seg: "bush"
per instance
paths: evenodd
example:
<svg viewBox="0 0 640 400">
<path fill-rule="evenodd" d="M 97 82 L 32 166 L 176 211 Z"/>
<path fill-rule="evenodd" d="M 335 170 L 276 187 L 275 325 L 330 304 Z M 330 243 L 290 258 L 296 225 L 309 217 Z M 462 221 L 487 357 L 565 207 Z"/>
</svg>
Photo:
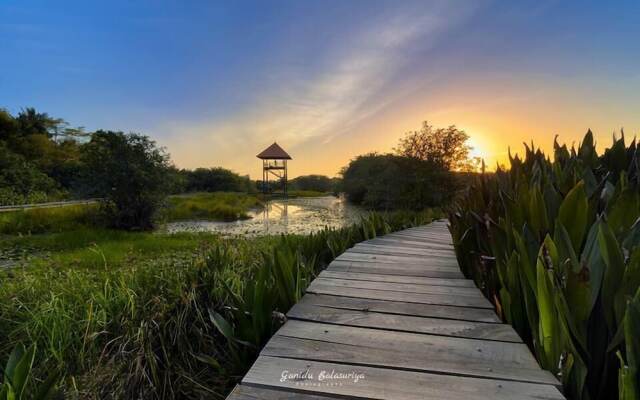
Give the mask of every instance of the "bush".
<svg viewBox="0 0 640 400">
<path fill-rule="evenodd" d="M 638 398 L 640 348 L 637 344 L 640 324 L 640 166 L 637 161 L 639 154 L 635 141 L 626 147 L 623 135 L 601 157 L 596 154 L 592 133 L 588 132 L 578 149 L 555 144 L 553 163 L 541 151 L 527 147 L 524 159 L 510 156 L 511 170 L 497 170 L 495 175 L 482 177 L 455 206 L 449 214 L 458 258 L 465 274 L 475 280 L 502 315 L 531 346 L 542 366 L 558 376 L 571 399 L 611 399 L 619 389 L 622 399 Z"/>
<path fill-rule="evenodd" d="M 447 202 L 455 194 L 456 186 L 453 174 L 436 167 L 430 162 L 412 158 L 388 154 L 384 155 L 373 154 L 356 157 L 342 172 L 342 189 L 350 202 L 374 209 L 409 209 L 418 210 L 426 207 L 439 206 Z"/>
<path fill-rule="evenodd" d="M 245 176 L 241 176 L 229 170 L 219 167 L 215 168 L 198 168 L 192 171 L 182 171 L 186 176 L 186 192 L 217 192 L 221 191 L 230 192 L 250 192 L 255 191 L 254 187 L 249 178 Z"/>
<path fill-rule="evenodd" d="M 168 155 L 146 136 L 116 132 L 97 131 L 83 149 L 83 159 L 86 169 L 86 178 L 94 189 L 93 196 L 104 198 L 103 206 L 114 227 L 128 229 L 148 229 L 153 228 L 155 216 L 167 194 L 169 182 L 168 175 Z"/>
<path fill-rule="evenodd" d="M 63 196 L 56 182 L 45 174 L 41 172 L 31 163 L 21 156 L 12 152 L 0 142 L 0 205 L 11 205 L 40 202 L 58 198 Z"/>
<path fill-rule="evenodd" d="M 338 179 L 320 175 L 307 175 L 297 177 L 289 181 L 289 190 L 301 191 L 316 192 L 326 193 L 331 192 L 336 192 L 337 190 Z"/>
</svg>

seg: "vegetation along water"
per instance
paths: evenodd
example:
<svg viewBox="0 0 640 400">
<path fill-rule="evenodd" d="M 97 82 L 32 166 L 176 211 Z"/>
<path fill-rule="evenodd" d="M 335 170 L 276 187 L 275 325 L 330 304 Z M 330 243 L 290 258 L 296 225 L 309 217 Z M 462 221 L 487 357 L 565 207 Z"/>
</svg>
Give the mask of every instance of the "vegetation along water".
<svg viewBox="0 0 640 400">
<path fill-rule="evenodd" d="M 475 280 L 502 315 L 531 346 L 542 366 L 558 375 L 570 399 L 611 399 L 618 390 L 620 399 L 637 399 L 640 392 L 640 215 L 640 169 L 636 140 L 626 145 L 624 134 L 599 156 L 595 149 L 592 133 L 588 132 L 579 147 L 570 149 L 555 142 L 553 162 L 533 146 L 527 147 L 524 158 L 510 157 L 510 168 L 482 178 L 456 204 L 449 215 L 458 257 L 464 272 Z"/>
</svg>

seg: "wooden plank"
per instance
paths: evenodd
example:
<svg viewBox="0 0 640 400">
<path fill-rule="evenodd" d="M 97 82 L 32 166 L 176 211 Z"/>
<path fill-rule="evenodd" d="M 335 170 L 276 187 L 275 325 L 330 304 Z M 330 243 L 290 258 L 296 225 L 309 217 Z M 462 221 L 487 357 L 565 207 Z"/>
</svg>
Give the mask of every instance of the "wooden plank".
<svg viewBox="0 0 640 400">
<path fill-rule="evenodd" d="M 335 295 L 340 296 L 364 298 L 386 300 L 413 303 L 443 305 L 477 308 L 493 309 L 486 299 L 484 301 L 472 297 L 436 294 L 411 293 L 383 290 L 362 289 L 321 284 L 312 284 L 306 291 L 310 293 Z"/>
<path fill-rule="evenodd" d="M 448 267 L 452 269 L 458 270 L 459 267 L 455 259 L 431 257 L 428 258 L 428 262 L 426 257 L 404 256 L 381 255 L 371 254 L 357 253 L 354 251 L 347 251 L 336 258 L 336 260 L 355 261 L 368 261 L 382 263 L 391 263 L 400 265 L 407 264 L 411 264 L 423 266 L 433 266 Z"/>
<path fill-rule="evenodd" d="M 491 309 L 470 308 L 454 306 L 423 304 L 411 303 L 383 300 L 327 295 L 307 293 L 298 304 L 309 304 L 322 307 L 392 314 L 425 317 L 429 317 L 469 321 L 496 323 L 502 323 L 496 314 Z"/>
<path fill-rule="evenodd" d="M 398 275 L 390 275 L 366 273 L 355 273 L 324 270 L 319 275 L 319 277 L 339 279 L 347 279 L 368 281 L 377 282 L 402 283 L 408 283 L 441 286 L 465 287 L 476 288 L 475 284 L 471 280 L 463 279 L 447 279 L 439 278 L 417 277 L 413 277 Z"/>
<path fill-rule="evenodd" d="M 454 250 L 454 246 L 449 244 L 438 244 L 430 242 L 419 241 L 413 240 L 409 240 L 394 238 L 387 236 L 377 238 L 369 240 L 361 243 L 380 244 L 386 244 L 402 246 L 407 246 L 412 248 L 421 249 L 429 249 Z"/>
<path fill-rule="evenodd" d="M 386 238 L 393 238 L 419 241 L 428 242 L 446 245 L 453 245 L 453 240 L 444 238 L 437 236 L 429 236 L 420 234 L 401 232 L 391 234 L 383 236 Z"/>
<path fill-rule="evenodd" d="M 267 344 L 262 355 L 354 364 L 370 366 L 383 366 L 398 369 L 444 373 L 556 385 L 560 384 L 552 374 L 541 369 L 525 345 L 521 343 L 505 343 L 399 332 L 383 331 L 372 329 L 336 326 L 298 321 L 292 321 L 278 331 L 274 339 Z"/>
<path fill-rule="evenodd" d="M 504 324 L 486 323 L 433 318 L 408 316 L 370 312 L 339 309 L 332 309 L 306 304 L 298 303 L 286 314 L 289 318 L 330 324 L 382 329 L 390 331 L 398 331 L 468 338 L 473 339 L 482 339 L 503 342 L 518 343 L 522 341 L 511 326 Z"/>
<path fill-rule="evenodd" d="M 392 249 L 405 251 L 407 255 L 413 252 L 417 254 L 438 254 L 451 255 L 455 256 L 454 246 L 428 247 L 420 247 L 413 244 L 408 244 L 400 242 L 396 242 L 380 241 L 376 242 L 372 241 L 366 241 L 358 243 L 353 247 L 365 247 L 378 248 L 386 250 Z"/>
<path fill-rule="evenodd" d="M 329 264 L 329 266 L 353 266 L 374 267 L 378 266 L 393 270 L 393 269 L 412 270 L 417 272 L 432 271 L 449 272 L 462 277 L 462 273 L 459 268 L 455 268 L 450 265 L 430 265 L 423 265 L 416 263 L 384 262 L 384 260 L 380 261 L 373 259 L 374 260 L 360 259 L 355 260 L 343 259 L 336 259 Z M 375 271 L 371 270 L 372 274 Z"/>
<path fill-rule="evenodd" d="M 227 400 L 335 400 L 335 397 L 330 397 L 319 395 L 306 394 L 296 391 L 288 389 L 284 390 L 262 387 L 258 387 L 242 384 L 236 386 L 232 392 L 227 398 Z"/>
<path fill-rule="evenodd" d="M 334 394 L 351 398 L 386 400 L 512 400 L 559 400 L 564 398 L 554 386 L 499 380 L 491 380 L 476 378 L 368 367 L 264 356 L 260 356 L 244 378 L 242 383 L 278 388 L 297 389 L 310 393 Z M 320 379 L 321 374 L 325 379 Z M 326 377 L 332 376 L 333 380 Z"/>
<path fill-rule="evenodd" d="M 453 261 L 457 260 L 454 252 L 449 250 L 441 251 L 426 251 L 407 248 L 389 246 L 358 244 L 348 250 L 352 252 L 370 254 L 374 254 L 398 256 L 425 257 L 436 257 L 439 259 L 453 260 Z"/>
<path fill-rule="evenodd" d="M 420 269 L 413 266 L 401 266 L 385 263 L 372 263 L 350 262 L 337 262 L 333 261 L 326 270 L 348 272 L 386 274 L 410 276 L 431 277 L 435 278 L 460 279 L 465 279 L 460 271 L 452 270 L 448 268 L 428 268 Z"/>
<path fill-rule="evenodd" d="M 486 300 L 480 291 L 474 287 L 458 287 L 405 283 L 381 282 L 358 280 L 351 279 L 347 280 L 336 278 L 318 276 L 311 284 L 320 284 L 344 287 L 349 287 L 366 289 L 385 290 L 413 293 L 442 294 L 472 297 L 479 300 Z"/>
</svg>

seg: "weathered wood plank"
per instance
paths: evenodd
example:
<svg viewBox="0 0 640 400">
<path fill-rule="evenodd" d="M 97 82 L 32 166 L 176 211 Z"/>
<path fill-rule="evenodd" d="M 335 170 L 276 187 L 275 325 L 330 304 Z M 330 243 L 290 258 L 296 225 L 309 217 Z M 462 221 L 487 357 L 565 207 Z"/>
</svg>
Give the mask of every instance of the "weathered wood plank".
<svg viewBox="0 0 640 400">
<path fill-rule="evenodd" d="M 264 356 L 260 356 L 243 380 L 243 383 L 280 388 L 297 389 L 311 393 L 335 394 L 352 398 L 387 400 L 520 400 L 559 400 L 564 398 L 554 386 L 498 380 L 491 380 L 466 377 L 378 368 L 366 367 Z M 289 379 L 282 379 L 283 373 L 299 374 Z M 327 379 L 329 373 L 334 379 Z M 318 379 L 322 373 L 324 380 Z M 345 379 L 335 379 L 337 376 Z"/>
<path fill-rule="evenodd" d="M 336 271 L 348 272 L 365 273 L 369 272 L 379 274 L 386 274 L 410 276 L 415 276 L 454 279 L 464 279 L 464 275 L 459 271 L 448 268 L 440 268 L 436 267 L 430 268 L 420 268 L 414 265 L 397 265 L 386 263 L 356 262 L 344 261 L 346 262 L 334 261 L 327 268 L 327 270 Z"/>
<path fill-rule="evenodd" d="M 496 323 L 502 323 L 496 315 L 493 310 L 487 309 L 471 308 L 452 306 L 411 303 L 383 300 L 316 294 L 307 293 L 298 304 L 309 304 L 322 307 L 383 313 L 423 317 L 429 317 L 469 321 Z"/>
<path fill-rule="evenodd" d="M 453 245 L 445 244 L 438 244 L 430 242 L 410 240 L 398 239 L 387 236 L 384 236 L 372 239 L 361 243 L 380 244 L 385 244 L 403 246 L 419 249 L 454 250 Z"/>
<path fill-rule="evenodd" d="M 434 278 L 397 275 L 390 275 L 367 273 L 355 273 L 324 270 L 319 275 L 319 277 L 339 279 L 347 279 L 368 281 L 377 282 L 402 283 L 408 283 L 439 286 L 447 286 L 476 288 L 475 284 L 471 280 L 463 279 L 452 279 Z"/>
<path fill-rule="evenodd" d="M 388 263 L 400 265 L 412 264 L 425 267 L 430 266 L 447 267 L 456 270 L 460 269 L 459 268 L 456 261 L 448 258 L 444 259 L 436 257 L 429 257 L 427 262 L 427 258 L 423 257 L 399 256 L 383 255 L 371 254 L 357 253 L 353 251 L 347 251 L 336 258 L 336 260 L 343 261 L 366 261 L 382 263 Z"/>
<path fill-rule="evenodd" d="M 504 324 L 486 323 L 422 317 L 378 313 L 374 312 L 339 309 L 332 309 L 306 304 L 298 303 L 286 314 L 290 318 L 332 324 L 382 329 L 393 331 L 398 331 L 478 339 L 518 343 L 522 341 L 515 332 L 511 326 Z"/>
<path fill-rule="evenodd" d="M 420 234 L 412 233 L 398 232 L 400 233 L 395 233 L 383 236 L 386 238 L 390 238 L 410 240 L 435 243 L 440 244 L 447 245 L 451 245 L 453 244 L 452 240 L 443 238 L 438 236 L 429 236 Z"/>
<path fill-rule="evenodd" d="M 236 386 L 232 392 L 227 398 L 227 400 L 335 400 L 334 396 L 329 397 L 327 396 L 307 394 L 288 389 L 285 390 L 253 386 L 242 384 Z"/>
<path fill-rule="evenodd" d="M 383 290 L 387 290 L 411 293 L 442 294 L 461 296 L 467 296 L 472 297 L 477 300 L 487 300 L 477 288 L 444 286 L 406 283 L 380 282 L 376 282 L 350 279 L 348 280 L 320 276 L 314 280 L 312 284 L 319 284 L 367 289 Z"/>
<path fill-rule="evenodd" d="M 380 245 L 362 244 L 358 244 L 348 250 L 352 252 L 373 254 L 388 255 L 423 257 L 437 257 L 441 259 L 457 260 L 455 254 L 452 250 L 428 250 L 428 251 L 403 247 Z"/>
<path fill-rule="evenodd" d="M 336 326 L 298 321 L 293 321 L 278 331 L 273 340 L 268 343 L 262 354 L 272 356 L 354 364 L 369 366 L 383 366 L 399 369 L 433 372 L 450 373 L 462 375 L 558 385 L 558 381 L 547 371 L 541 370 L 525 345 L 521 343 L 505 343 L 399 332 L 383 331 L 372 329 Z"/>
<path fill-rule="evenodd" d="M 477 308 L 493 309 L 486 299 L 482 301 L 473 297 L 437 294 L 412 293 L 381 290 L 364 289 L 345 287 L 340 287 L 329 285 L 313 283 L 306 291 L 311 293 L 364 298 L 426 304 L 444 305 Z"/>
</svg>

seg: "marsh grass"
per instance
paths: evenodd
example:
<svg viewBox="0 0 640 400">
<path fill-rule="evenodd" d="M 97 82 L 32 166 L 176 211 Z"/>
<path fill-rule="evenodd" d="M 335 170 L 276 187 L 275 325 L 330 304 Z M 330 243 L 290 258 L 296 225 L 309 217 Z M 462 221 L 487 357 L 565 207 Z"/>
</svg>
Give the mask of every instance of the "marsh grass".
<svg viewBox="0 0 640 400">
<path fill-rule="evenodd" d="M 211 193 L 195 193 L 184 195 L 173 196 L 169 198 L 169 204 L 165 214 L 167 221 L 191 220 L 195 219 L 200 220 L 231 221 L 250 218 L 248 214 L 249 210 L 261 207 L 263 203 L 255 196 L 243 193 L 221 192 L 215 192 Z"/>
<path fill-rule="evenodd" d="M 86 204 L 52 208 L 29 209 L 20 211 L 0 213 L 0 234 L 9 235 L 24 235 L 48 233 L 62 233 L 92 229 L 100 229 L 108 226 L 99 204 Z M 249 210 L 261 207 L 263 203 L 256 196 L 243 193 L 216 192 L 214 193 L 195 193 L 168 197 L 165 209 L 157 218 L 158 222 L 184 220 L 201 220 L 230 221 L 248 218 Z"/>
<path fill-rule="evenodd" d="M 26 210 L 0 213 L 0 234 L 11 235 L 22 235 L 46 233 L 63 232 L 89 227 L 98 226 L 103 223 L 99 211 L 99 205 L 95 204 L 85 204 L 61 207 L 32 209 Z"/>
</svg>

